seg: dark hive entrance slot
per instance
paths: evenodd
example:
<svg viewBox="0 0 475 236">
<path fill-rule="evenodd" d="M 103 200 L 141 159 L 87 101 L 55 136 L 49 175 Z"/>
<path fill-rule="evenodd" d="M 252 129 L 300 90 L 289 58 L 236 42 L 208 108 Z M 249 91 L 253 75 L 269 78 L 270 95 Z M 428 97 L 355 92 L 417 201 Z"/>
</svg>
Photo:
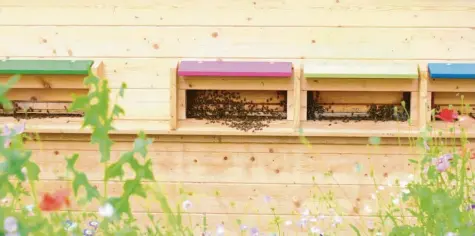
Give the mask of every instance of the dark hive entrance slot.
<svg viewBox="0 0 475 236">
<path fill-rule="evenodd" d="M 473 106 L 475 103 L 475 93 L 471 92 L 462 92 L 458 93 L 452 92 L 433 92 L 431 99 L 431 107 L 435 110 L 435 114 L 438 114 L 441 110 L 446 109 L 453 109 L 457 111 L 459 115 L 463 114 L 468 115 L 475 118 L 475 110 Z M 435 118 L 436 120 L 440 120 L 439 118 Z"/>
<path fill-rule="evenodd" d="M 336 91 L 308 91 L 307 98 L 307 120 L 340 120 L 344 122 L 355 121 L 405 121 L 409 118 L 411 99 L 410 92 L 358 92 Z"/>
<path fill-rule="evenodd" d="M 28 101 L 14 100 L 12 102 L 13 109 L 7 109 L 0 105 L 0 117 L 13 117 L 17 119 L 49 118 L 70 117 L 82 117 L 85 115 L 81 112 L 72 112 L 68 111 L 68 107 L 70 106 L 71 102 L 41 102 L 37 101 L 36 102 L 34 98 Z"/>
<path fill-rule="evenodd" d="M 287 119 L 287 91 L 245 91 L 223 90 L 186 90 L 186 118 L 193 119 L 205 120 L 209 123 L 217 123 L 243 131 L 256 130 L 262 130 L 262 128 L 267 127 L 271 121 Z"/>
</svg>

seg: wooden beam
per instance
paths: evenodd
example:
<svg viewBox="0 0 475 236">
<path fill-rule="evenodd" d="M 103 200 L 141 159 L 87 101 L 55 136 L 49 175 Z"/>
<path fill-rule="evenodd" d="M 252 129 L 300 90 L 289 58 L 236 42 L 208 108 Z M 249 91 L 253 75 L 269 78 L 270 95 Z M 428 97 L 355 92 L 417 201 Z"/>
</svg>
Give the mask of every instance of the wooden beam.
<svg viewBox="0 0 475 236">
<path fill-rule="evenodd" d="M 298 67 L 294 67 L 293 76 L 294 83 L 293 94 L 294 94 L 293 101 L 294 99 L 293 108 L 293 118 L 294 124 L 293 122 L 293 127 L 295 131 L 298 131 L 300 127 L 301 115 L 301 79 L 303 75 L 302 70 L 303 70 L 302 66 Z"/>
<path fill-rule="evenodd" d="M 100 79 L 104 79 L 105 77 L 104 63 L 101 61 L 97 61 L 91 66 L 91 70 L 92 74 L 100 78 Z"/>
<path fill-rule="evenodd" d="M 177 76 L 177 69 L 175 68 L 171 68 L 170 71 L 170 130 L 176 130 L 177 126 L 178 114 L 178 97 Z"/>
</svg>

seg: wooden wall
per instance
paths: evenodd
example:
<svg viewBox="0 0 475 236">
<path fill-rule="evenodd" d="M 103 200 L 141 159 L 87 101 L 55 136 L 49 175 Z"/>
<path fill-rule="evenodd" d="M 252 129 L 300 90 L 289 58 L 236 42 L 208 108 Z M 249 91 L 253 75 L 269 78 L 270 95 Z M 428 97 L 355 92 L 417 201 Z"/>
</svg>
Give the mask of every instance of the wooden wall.
<svg viewBox="0 0 475 236">
<path fill-rule="evenodd" d="M 296 62 L 327 60 L 388 60 L 425 62 L 451 60 L 466 61 L 475 60 L 475 1 L 469 0 L 226 0 L 219 1 L 199 0 L 78 0 L 74 1 L 52 0 L 1 0 L 0 8 L 0 57 L 19 58 L 75 58 L 103 60 L 106 74 L 116 92 L 122 82 L 128 83 L 126 98 L 121 102 L 127 113 L 125 119 L 137 121 L 167 121 L 169 117 L 169 70 L 181 58 L 281 59 Z M 222 221 L 229 230 L 236 231 L 235 219 L 241 218 L 247 224 L 267 228 L 271 215 L 270 208 L 263 204 L 264 195 L 269 195 L 275 200 L 277 212 L 287 220 L 294 209 L 292 197 L 296 196 L 311 203 L 312 179 L 324 190 L 334 189 L 345 212 L 345 219 L 357 219 L 353 206 L 364 208 L 364 204 L 374 204 L 368 199 L 375 190 L 368 175 L 372 166 L 379 180 L 406 177 L 411 167 L 408 160 L 416 152 L 407 146 L 398 147 L 396 138 L 385 140 L 386 144 L 380 147 L 367 147 L 367 138 L 313 138 L 314 149 L 309 150 L 295 138 L 255 137 L 249 138 L 235 137 L 157 136 L 158 140 L 153 146 L 151 155 L 156 172 L 165 186 L 173 190 L 181 182 L 194 194 L 189 198 L 195 203 L 192 213 L 199 224 L 201 213 L 207 213 L 211 227 Z M 42 146 L 30 144 L 35 151 L 35 159 L 41 163 L 43 190 L 56 188 L 65 167 L 62 156 L 76 152 L 82 154 L 80 165 L 99 186 L 103 169 L 91 163 L 99 157 L 96 149 L 85 141 L 73 141 L 72 135 L 45 141 Z M 116 154 L 132 145 L 125 140 L 114 147 Z M 144 215 L 144 208 L 134 201 L 136 212 Z M 332 171 L 335 179 L 323 178 L 326 171 Z M 149 204 L 154 212 L 161 212 L 155 204 Z M 359 212 L 369 217 L 375 213 Z M 361 171 L 354 170 L 361 164 Z"/>
</svg>

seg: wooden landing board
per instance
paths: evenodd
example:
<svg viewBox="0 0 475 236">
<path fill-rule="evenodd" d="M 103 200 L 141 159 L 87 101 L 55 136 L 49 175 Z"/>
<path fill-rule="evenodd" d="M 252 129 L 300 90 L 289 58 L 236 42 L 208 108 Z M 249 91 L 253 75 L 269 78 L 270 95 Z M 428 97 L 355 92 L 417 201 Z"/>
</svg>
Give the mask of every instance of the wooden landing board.
<svg viewBox="0 0 475 236">
<path fill-rule="evenodd" d="M 257 61 L 253 62 L 249 61 L 180 61 L 178 69 L 178 75 L 190 77 L 198 76 L 217 77 L 291 77 L 292 73 L 292 63 L 288 62 L 265 62 Z"/>
<path fill-rule="evenodd" d="M 306 78 L 341 78 L 346 79 L 350 78 L 359 79 L 369 79 L 367 78 L 376 79 L 418 79 L 418 68 L 417 64 L 407 64 L 385 63 L 386 64 L 378 63 L 371 64 L 367 63 L 330 63 L 310 64 L 311 63 L 304 65 L 304 74 Z"/>
<path fill-rule="evenodd" d="M 475 63 L 428 63 L 428 69 L 430 78 L 435 79 L 475 79 Z"/>
<path fill-rule="evenodd" d="M 76 60 L 78 61 L 70 60 L 5 60 L 0 62 L 0 74 L 17 74 L 40 75 L 87 75 L 94 61 L 90 60 Z"/>
</svg>

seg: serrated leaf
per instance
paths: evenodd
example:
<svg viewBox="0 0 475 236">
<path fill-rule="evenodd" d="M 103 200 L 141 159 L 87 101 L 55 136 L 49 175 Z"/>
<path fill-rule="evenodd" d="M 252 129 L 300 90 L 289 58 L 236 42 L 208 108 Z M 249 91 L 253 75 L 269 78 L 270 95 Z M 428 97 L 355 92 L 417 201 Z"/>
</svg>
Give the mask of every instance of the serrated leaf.
<svg viewBox="0 0 475 236">
<path fill-rule="evenodd" d="M 82 185 L 85 189 L 87 194 L 87 196 L 88 201 L 90 201 L 94 198 L 99 198 L 100 196 L 99 192 L 89 183 L 87 176 L 83 173 L 77 173 L 75 176 L 75 177 L 72 184 L 73 186 L 73 190 L 76 197 L 79 189 Z"/>
<path fill-rule="evenodd" d="M 76 153 L 72 155 L 71 158 L 65 158 L 67 163 L 67 167 L 66 167 L 68 171 L 70 171 L 74 173 L 76 172 L 75 167 L 76 161 L 77 161 L 79 157 L 80 156 Z"/>
<path fill-rule="evenodd" d="M 120 177 L 121 179 L 124 175 L 124 172 L 120 163 L 114 163 L 107 167 L 106 172 L 104 177 L 106 181 L 112 179 L 116 177 Z"/>
<path fill-rule="evenodd" d="M 146 198 L 146 192 L 144 188 L 143 187 L 141 182 L 136 180 L 127 180 L 124 184 L 123 188 L 125 193 L 128 193 L 128 195 L 136 195 Z"/>
</svg>

